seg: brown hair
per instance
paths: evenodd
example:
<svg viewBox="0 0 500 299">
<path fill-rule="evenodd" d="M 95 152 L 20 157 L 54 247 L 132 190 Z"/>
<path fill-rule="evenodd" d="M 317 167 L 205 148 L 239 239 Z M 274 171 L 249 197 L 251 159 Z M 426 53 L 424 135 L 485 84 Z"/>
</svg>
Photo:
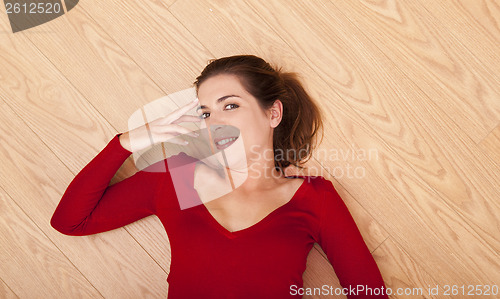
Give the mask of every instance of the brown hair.
<svg viewBox="0 0 500 299">
<path fill-rule="evenodd" d="M 322 116 L 315 102 L 306 91 L 299 80 L 296 73 L 284 72 L 279 68 L 275 68 L 261 58 L 251 55 L 238 55 L 211 60 L 194 83 L 197 92 L 201 84 L 210 77 L 222 74 L 236 75 L 245 89 L 257 99 L 262 109 L 268 110 L 278 98 L 283 104 L 283 113 L 281 122 L 273 131 L 273 144 L 275 168 L 284 174 L 284 169 L 290 165 L 303 168 L 300 164 L 307 162 L 312 155 L 312 151 L 323 139 L 323 127 Z M 319 143 L 317 137 L 320 129 L 322 134 Z M 290 151 L 294 154 L 289 155 Z"/>
</svg>

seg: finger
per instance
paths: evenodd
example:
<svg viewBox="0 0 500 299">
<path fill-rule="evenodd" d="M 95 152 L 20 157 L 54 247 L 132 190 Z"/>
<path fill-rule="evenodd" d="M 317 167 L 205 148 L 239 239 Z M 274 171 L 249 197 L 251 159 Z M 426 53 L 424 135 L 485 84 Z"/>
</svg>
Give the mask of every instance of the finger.
<svg viewBox="0 0 500 299">
<path fill-rule="evenodd" d="M 194 99 L 196 100 L 190 102 L 176 110 L 169 115 L 174 116 L 175 120 L 176 119 L 188 112 L 190 110 L 197 106 L 199 103 L 198 99 Z"/>
<path fill-rule="evenodd" d="M 180 117 L 179 118 L 172 122 L 172 124 L 175 124 L 185 122 L 200 122 L 202 119 L 200 117 L 191 115 L 184 115 Z"/>
<path fill-rule="evenodd" d="M 164 142 L 166 142 L 180 145 L 185 145 L 189 144 L 189 142 L 185 140 L 178 138 L 174 137 L 176 138 L 170 138 Z"/>
<path fill-rule="evenodd" d="M 181 126 L 177 124 L 169 124 L 168 126 L 167 124 L 165 131 L 166 133 L 170 133 L 187 134 L 194 137 L 198 137 L 199 135 L 199 134 L 185 127 Z"/>
</svg>

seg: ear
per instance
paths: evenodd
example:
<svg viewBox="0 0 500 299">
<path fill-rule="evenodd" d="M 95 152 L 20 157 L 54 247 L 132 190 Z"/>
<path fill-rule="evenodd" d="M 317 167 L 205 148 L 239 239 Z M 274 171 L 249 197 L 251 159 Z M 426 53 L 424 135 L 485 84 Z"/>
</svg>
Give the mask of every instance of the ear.
<svg viewBox="0 0 500 299">
<path fill-rule="evenodd" d="M 282 102 L 278 99 L 273 103 L 272 107 L 270 107 L 268 115 L 269 116 L 270 126 L 273 128 L 277 127 L 280 123 L 282 119 L 283 111 L 283 106 Z"/>
</svg>

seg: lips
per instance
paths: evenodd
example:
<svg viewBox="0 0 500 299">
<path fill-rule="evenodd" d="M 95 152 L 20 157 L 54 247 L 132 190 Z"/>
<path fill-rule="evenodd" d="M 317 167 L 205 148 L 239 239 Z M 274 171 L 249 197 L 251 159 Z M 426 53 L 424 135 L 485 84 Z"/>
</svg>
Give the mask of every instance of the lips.
<svg viewBox="0 0 500 299">
<path fill-rule="evenodd" d="M 221 150 L 226 148 L 233 144 L 238 138 L 237 136 L 233 137 L 222 137 L 216 138 L 215 137 L 214 142 L 218 150 Z"/>
</svg>

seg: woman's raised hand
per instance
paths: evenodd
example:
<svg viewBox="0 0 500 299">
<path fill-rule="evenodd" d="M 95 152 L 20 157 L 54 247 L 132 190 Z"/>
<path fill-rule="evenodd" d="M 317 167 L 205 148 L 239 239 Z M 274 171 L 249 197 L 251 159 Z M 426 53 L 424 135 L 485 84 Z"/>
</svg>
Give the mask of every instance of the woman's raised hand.
<svg viewBox="0 0 500 299">
<path fill-rule="evenodd" d="M 159 118 L 144 125 L 124 133 L 118 137 L 119 139 L 121 146 L 131 152 L 144 149 L 156 143 L 167 142 L 184 145 L 188 143 L 187 141 L 175 137 L 184 133 L 197 138 L 197 134 L 189 129 L 177 124 L 184 122 L 198 122 L 202 121 L 199 117 L 191 115 L 184 115 L 190 110 L 200 103 L 197 97 L 195 100 L 183 106 L 164 117 Z"/>
</svg>

